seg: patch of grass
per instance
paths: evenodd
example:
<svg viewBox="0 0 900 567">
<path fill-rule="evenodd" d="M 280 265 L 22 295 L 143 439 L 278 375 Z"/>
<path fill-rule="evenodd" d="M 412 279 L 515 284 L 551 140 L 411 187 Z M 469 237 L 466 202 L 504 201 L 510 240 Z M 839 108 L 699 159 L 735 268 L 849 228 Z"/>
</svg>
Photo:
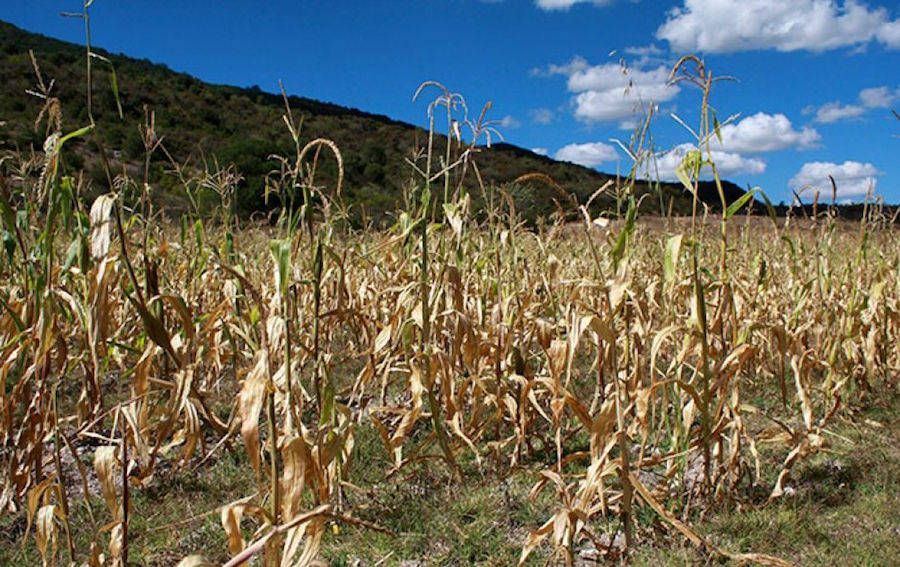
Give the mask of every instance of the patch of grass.
<svg viewBox="0 0 900 567">
<path fill-rule="evenodd" d="M 807 565 L 893 565 L 900 552 L 900 426 L 898 397 L 888 405 L 871 409 L 835 427 L 831 453 L 819 455 L 799 467 L 790 485 L 796 492 L 769 506 L 738 510 L 721 510 L 695 525 L 699 532 L 732 551 L 763 552 Z M 501 482 L 489 475 L 478 482 L 454 483 L 441 468 L 424 464 L 402 472 L 403 482 L 384 478 L 388 456 L 372 428 L 359 428 L 353 474 L 373 488 L 364 493 L 346 492 L 352 513 L 395 532 L 393 536 L 354 526 L 342 525 L 326 540 L 321 556 L 334 567 L 362 564 L 400 565 L 404 560 L 424 565 L 515 565 L 529 529 L 541 524 L 554 511 L 553 491 L 545 490 L 534 502 L 527 497 L 535 477 L 533 471 L 519 471 Z M 253 477 L 248 475 L 244 450 L 222 454 L 212 465 L 161 476 L 148 489 L 134 489 L 130 547 L 133 565 L 170 566 L 188 554 L 202 552 L 213 561 L 224 562 L 228 557 L 217 507 L 254 492 Z M 642 536 L 632 563 L 641 566 L 702 564 L 707 560 L 675 534 L 662 534 L 653 514 L 642 507 L 637 512 Z M 31 541 L 22 549 L 23 514 L 0 517 L 0 565 L 36 565 L 41 561 Z M 83 502 L 73 502 L 73 535 L 77 549 L 87 549 L 97 536 Z M 91 501 L 99 525 L 107 518 L 101 499 Z M 543 565 L 548 559 L 547 548 L 529 558 L 528 565 Z M 64 540 L 60 540 L 60 558 L 67 558 Z M 596 534 L 608 531 L 602 526 L 595 526 Z M 473 466 L 466 476 L 478 476 Z"/>
<path fill-rule="evenodd" d="M 855 565 L 884 566 L 895 565 L 900 552 L 900 421 L 897 417 L 899 405 L 895 396 L 888 409 L 878 408 L 868 412 L 859 420 L 863 425 L 845 422 L 834 432 L 851 441 L 834 440 L 831 454 L 820 455 L 799 467 L 792 486 L 796 492 L 768 506 L 740 511 L 723 511 L 694 526 L 720 545 L 736 551 L 749 552 L 764 552 L 794 561 L 800 565 Z M 698 563 L 701 558 L 695 551 L 675 544 L 667 546 L 643 546 L 634 559 L 636 565 L 680 565 Z M 877 426 L 871 424 L 885 418 L 890 419 Z"/>
<path fill-rule="evenodd" d="M 352 527 L 341 531 L 339 536 L 327 542 L 323 548 L 323 556 L 334 565 L 350 565 L 359 559 L 364 565 L 384 560 L 384 565 L 396 565 L 403 561 L 418 561 L 425 565 L 513 565 L 518 560 L 522 544 L 530 527 L 542 522 L 553 508 L 550 493 L 533 501 L 528 499 L 532 476 L 524 472 L 514 475 L 505 481 L 488 481 L 480 483 L 431 485 L 422 484 L 430 475 L 425 471 L 419 471 L 417 478 L 393 489 L 393 495 L 379 499 L 377 506 L 387 506 L 372 515 L 385 527 L 395 532 L 395 537 Z M 542 564 L 541 556 L 535 555 L 529 564 Z"/>
<path fill-rule="evenodd" d="M 253 477 L 247 475 L 246 459 L 242 450 L 226 453 L 213 463 L 195 470 L 185 467 L 160 476 L 146 488 L 132 488 L 131 514 L 133 519 L 129 527 L 130 564 L 149 566 L 172 566 L 188 554 L 202 552 L 211 560 L 225 562 L 228 557 L 218 511 L 222 504 L 253 493 Z M 77 550 L 89 550 L 92 542 L 98 542 L 104 549 L 108 542 L 108 532 L 100 530 L 110 519 L 102 500 L 95 496 L 91 500 L 94 517 L 93 522 L 84 500 L 73 500 L 71 506 L 73 541 Z M 21 543 L 25 522 L 24 513 L 0 517 L 0 565 L 37 565 L 42 562 L 33 541 L 27 541 L 23 550 Z M 68 560 L 64 533 L 60 533 L 59 559 Z M 79 562 L 87 558 L 75 556 Z"/>
</svg>

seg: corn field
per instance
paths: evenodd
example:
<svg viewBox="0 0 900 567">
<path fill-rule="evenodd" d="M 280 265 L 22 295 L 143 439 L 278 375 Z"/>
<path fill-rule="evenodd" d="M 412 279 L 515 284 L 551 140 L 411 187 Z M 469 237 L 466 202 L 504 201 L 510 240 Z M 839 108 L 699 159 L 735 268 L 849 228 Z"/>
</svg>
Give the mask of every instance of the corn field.
<svg viewBox="0 0 900 567">
<path fill-rule="evenodd" d="M 326 139 L 306 141 L 288 106 L 284 118 L 297 153 L 275 159 L 266 187 L 278 207 L 269 224 L 247 223 L 231 214 L 240 173 L 228 167 L 199 171 L 171 170 L 189 196 L 213 190 L 222 204 L 214 216 L 188 211 L 176 222 L 155 207 L 149 178 L 108 171 L 108 188 L 88 206 L 84 177 L 66 167 L 67 144 L 76 138 L 90 139 L 95 125 L 63 132 L 58 101 L 47 95 L 39 120 L 49 133 L 43 151 L 12 153 L 0 157 L 0 206 L 3 246 L 0 276 L 0 513 L 26 517 L 22 545 L 36 546 L 44 564 L 125 565 L 129 562 L 129 525 L 143 510 L 130 505 L 135 494 L 164 482 L 168 470 L 202 468 L 225 452 L 243 453 L 257 490 L 220 504 L 221 542 L 235 564 L 312 565 L 335 525 L 386 530 L 348 504 L 347 490 L 365 490 L 351 474 L 359 430 L 373 428 L 393 460 L 386 476 L 423 463 L 448 471 L 460 491 L 474 476 L 530 471 L 534 494 L 553 494 L 556 510 L 523 539 L 520 562 L 574 563 L 576 549 L 587 544 L 613 559 L 635 547 L 635 516 L 644 509 L 706 556 L 771 565 L 790 564 L 781 558 L 720 548 L 691 526 L 691 518 L 714 506 L 762 506 L 783 496 L 796 465 L 829 446 L 833 419 L 897 386 L 900 362 L 900 245 L 894 224 L 873 204 L 859 224 L 842 221 L 825 205 L 811 218 L 778 219 L 740 214 L 748 199 L 714 213 L 695 202 L 694 217 L 639 219 L 628 181 L 597 189 L 621 196 L 623 217 L 594 216 L 589 203 L 572 202 L 554 181 L 538 174 L 516 182 L 561 194 L 557 220 L 537 227 L 524 225 L 503 188 L 480 186 L 475 143 L 493 131 L 484 113 L 470 121 L 462 97 L 428 82 L 415 94 L 438 93 L 428 106 L 432 135 L 410 162 L 411 182 L 390 230 L 355 230 L 347 223 L 340 182 L 319 184 L 315 170 L 326 159 L 342 164 L 340 149 Z M 708 141 L 716 133 L 706 105 L 712 80 L 698 59 L 685 61 L 703 92 L 700 150 L 687 156 L 678 174 L 689 192 L 710 162 Z M 91 504 L 98 535 L 86 549 L 72 539 L 71 510 Z M 150 112 L 142 130 L 148 158 L 165 150 Z M 603 543 L 596 527 L 611 522 L 624 537 L 624 550 Z M 435 123 L 445 115 L 471 134 L 437 138 Z M 184 567 L 210 564 L 199 550 L 179 563 Z M 766 471 L 761 450 L 776 451 L 780 465 Z M 485 195 L 486 211 L 472 210 L 473 192 Z"/>
</svg>

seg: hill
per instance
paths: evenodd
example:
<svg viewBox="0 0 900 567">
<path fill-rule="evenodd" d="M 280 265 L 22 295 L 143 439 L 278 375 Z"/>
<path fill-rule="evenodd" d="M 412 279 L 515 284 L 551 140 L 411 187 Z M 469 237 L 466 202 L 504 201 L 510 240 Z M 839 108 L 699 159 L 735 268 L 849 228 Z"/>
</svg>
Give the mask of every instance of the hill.
<svg viewBox="0 0 900 567">
<path fill-rule="evenodd" d="M 145 155 L 139 127 L 145 120 L 145 109 L 154 111 L 157 134 L 163 137 L 166 149 L 177 162 L 199 164 L 214 157 L 221 164 L 234 163 L 243 176 L 236 203 L 238 211 L 245 214 L 266 208 L 263 198 L 264 176 L 275 167 L 270 155 L 292 155 L 292 143 L 281 117 L 285 107 L 282 98 L 256 87 L 242 88 L 210 84 L 146 60 L 140 60 L 94 48 L 95 52 L 109 59 L 115 67 L 124 119 L 119 117 L 110 82 L 110 67 L 98 59 L 94 61 L 93 114 L 98 127 L 96 133 L 108 153 L 113 170 L 140 170 Z M 295 116 L 303 116 L 303 140 L 325 137 L 335 141 L 344 156 L 346 196 L 357 212 L 364 210 L 374 218 L 395 207 L 404 186 L 408 184 L 412 171 L 406 160 L 426 138 L 425 130 L 384 116 L 292 95 L 289 100 Z M 45 80 L 54 80 L 52 94 L 61 101 L 64 132 L 87 125 L 85 47 L 53 39 L 0 22 L 0 124 L 0 148 L 41 148 L 46 132 L 35 129 L 35 120 L 44 102 L 26 91 L 35 89 L 36 78 L 28 51 L 33 50 Z M 476 161 L 485 184 L 506 184 L 526 173 L 546 173 L 583 202 L 612 176 L 578 165 L 557 161 L 502 142 L 480 150 Z M 671 205 L 675 214 L 689 212 L 690 198 L 680 185 L 663 183 L 653 189 L 645 182 L 636 183 L 637 196 L 653 191 L 654 198 L 644 200 L 643 208 L 650 213 Z M 79 142 L 69 160 L 71 166 L 85 169 L 98 194 L 108 184 L 96 143 Z M 159 200 L 174 208 L 185 205 L 173 177 L 160 174 L 170 163 L 160 151 L 153 155 L 151 171 Z M 520 211 L 531 217 L 554 210 L 552 191 L 520 186 L 513 190 Z M 701 189 L 701 198 L 715 207 L 719 200 L 714 187 L 706 183 Z M 724 183 L 729 202 L 743 194 L 743 190 L 729 182 Z M 614 206 L 614 195 L 606 195 L 596 201 L 597 208 Z M 335 168 L 328 159 L 322 167 L 323 176 L 334 175 Z M 441 148 L 446 141 L 442 136 L 437 142 Z"/>
</svg>

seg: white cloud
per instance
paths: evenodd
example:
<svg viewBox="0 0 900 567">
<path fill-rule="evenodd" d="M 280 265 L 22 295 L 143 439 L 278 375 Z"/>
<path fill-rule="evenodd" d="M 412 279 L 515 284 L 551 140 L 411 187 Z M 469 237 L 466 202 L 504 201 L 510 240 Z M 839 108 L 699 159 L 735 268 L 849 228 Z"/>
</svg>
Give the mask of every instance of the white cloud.
<svg viewBox="0 0 900 567">
<path fill-rule="evenodd" d="M 535 0 L 535 4 L 540 8 L 544 10 L 567 10 L 576 4 L 585 3 L 590 3 L 597 6 L 602 6 L 610 4 L 612 0 Z"/>
<path fill-rule="evenodd" d="M 758 158 L 747 157 L 737 153 L 713 150 L 712 157 L 721 176 L 744 174 L 760 174 L 766 171 L 766 162 Z M 682 144 L 670 150 L 656 155 L 655 164 L 651 163 L 648 164 L 650 178 L 658 178 L 665 181 L 677 181 L 676 169 L 683 160 L 687 152 L 697 150 L 693 144 Z M 711 177 L 711 168 L 706 167 L 701 173 L 701 177 Z"/>
<path fill-rule="evenodd" d="M 754 153 L 775 151 L 789 148 L 804 149 L 815 147 L 820 139 L 820 135 L 815 129 L 807 127 L 797 130 L 786 116 L 782 114 L 772 115 L 762 112 L 745 118 L 734 124 L 727 124 L 721 127 L 722 142 L 721 146 L 716 139 L 714 144 L 724 151 L 742 153 Z"/>
<path fill-rule="evenodd" d="M 900 100 L 900 88 L 892 89 L 886 86 L 863 89 L 858 96 L 859 103 L 845 104 L 834 101 L 817 108 L 813 107 L 810 109 L 815 112 L 815 121 L 821 123 L 831 123 L 861 116 L 871 109 L 882 108 L 889 108 L 895 101 Z"/>
<path fill-rule="evenodd" d="M 817 109 L 815 115 L 815 121 L 819 123 L 831 123 L 861 116 L 867 111 L 865 107 L 858 105 L 843 105 L 838 102 L 832 102 L 824 105 Z"/>
<path fill-rule="evenodd" d="M 511 129 L 517 128 L 521 126 L 521 122 L 511 115 L 507 115 L 497 121 L 496 125 L 502 128 Z"/>
<path fill-rule="evenodd" d="M 529 114 L 532 121 L 537 124 L 546 125 L 552 123 L 555 118 L 555 114 L 552 110 L 545 108 L 538 108 L 530 111 Z"/>
<path fill-rule="evenodd" d="M 828 176 L 833 177 L 837 186 L 838 197 L 845 197 L 866 195 L 870 188 L 875 189 L 876 179 L 881 173 L 873 164 L 853 161 L 846 161 L 842 164 L 826 162 L 811 162 L 805 163 L 794 177 L 788 183 L 790 187 L 796 191 L 801 191 L 811 186 L 827 194 L 831 193 L 831 183 Z"/>
<path fill-rule="evenodd" d="M 699 51 L 714 53 L 772 49 L 785 52 L 799 50 L 822 51 L 844 47 L 860 46 L 875 40 L 890 48 L 900 48 L 900 19 L 892 21 L 887 9 L 882 7 L 872 8 L 855 0 L 685 0 L 683 6 L 670 10 L 666 22 L 656 31 L 657 38 L 668 41 L 673 50 L 681 52 Z"/>
<path fill-rule="evenodd" d="M 614 63 L 591 65 L 581 57 L 576 57 L 566 65 L 551 65 L 543 74 L 567 76 L 567 89 L 574 94 L 573 100 L 575 117 L 584 122 L 631 121 L 644 105 L 655 104 L 669 101 L 676 97 L 680 91 L 680 87 L 668 83 L 669 69 L 665 64 L 646 69 L 639 66 L 627 67 Z"/>
<path fill-rule="evenodd" d="M 594 143 L 574 144 L 567 145 L 557 151 L 553 157 L 557 160 L 564 161 L 582 165 L 586 167 L 595 167 L 603 163 L 608 162 L 616 161 L 619 157 L 617 152 L 613 146 L 599 142 Z"/>
<path fill-rule="evenodd" d="M 627 87 L 630 83 L 637 87 L 645 86 L 658 87 L 666 87 L 670 72 L 666 66 L 660 66 L 654 69 L 644 70 L 637 68 L 627 68 L 615 63 L 608 63 L 600 65 L 584 67 L 569 74 L 568 85 L 569 90 L 573 92 L 580 92 L 592 90 L 597 91 L 602 91 Z"/>
<path fill-rule="evenodd" d="M 869 108 L 889 108 L 895 101 L 900 100 L 900 87 L 893 90 L 885 86 L 864 89 L 859 93 L 859 98 L 863 105 Z"/>
<path fill-rule="evenodd" d="M 585 58 L 576 55 L 570 62 L 562 65 L 551 64 L 545 69 L 539 67 L 533 68 L 530 72 L 532 76 L 548 77 L 554 75 L 570 75 L 588 68 L 590 65 Z"/>
<path fill-rule="evenodd" d="M 634 94 L 623 90 L 612 89 L 603 91 L 588 91 L 580 93 L 574 98 L 576 119 L 586 122 L 596 122 L 613 121 L 625 119 L 627 123 L 634 123 L 629 118 L 640 111 L 642 98 Z M 662 94 L 663 90 L 644 90 L 644 94 L 649 97 Z M 643 101 L 649 103 L 654 99 L 650 98 Z"/>
<path fill-rule="evenodd" d="M 543 156 L 547 156 L 549 152 L 548 148 L 542 147 L 534 147 L 536 148 L 531 148 L 531 151 L 536 154 Z"/>
<path fill-rule="evenodd" d="M 641 57 L 649 57 L 660 56 L 664 54 L 666 51 L 654 44 L 643 46 L 634 46 L 625 48 L 625 53 L 631 55 Z"/>
<path fill-rule="evenodd" d="M 883 24 L 879 29 L 877 33 L 877 39 L 889 48 L 896 49 L 900 49 L 900 19 L 887 23 Z"/>
<path fill-rule="evenodd" d="M 712 150 L 712 158 L 717 168 L 721 175 L 744 174 L 760 174 L 765 172 L 766 168 L 766 162 L 758 158 L 747 157 L 737 153 L 718 151 Z"/>
</svg>

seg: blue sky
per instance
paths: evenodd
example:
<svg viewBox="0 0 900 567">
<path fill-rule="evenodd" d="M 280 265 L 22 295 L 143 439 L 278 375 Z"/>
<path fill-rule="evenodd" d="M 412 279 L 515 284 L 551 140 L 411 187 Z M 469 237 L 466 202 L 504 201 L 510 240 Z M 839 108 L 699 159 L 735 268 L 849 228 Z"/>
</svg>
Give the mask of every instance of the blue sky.
<svg viewBox="0 0 900 567">
<path fill-rule="evenodd" d="M 423 80 L 438 80 L 479 108 L 488 99 L 507 142 L 608 171 L 627 170 L 631 163 L 611 139 L 628 140 L 637 101 L 654 102 L 660 109 L 652 127 L 660 175 L 668 178 L 692 136 L 670 116 L 672 112 L 695 126 L 700 97 L 695 88 L 666 86 L 667 70 L 681 54 L 699 52 L 716 75 L 733 75 L 738 81 L 718 83 L 711 99 L 721 119 L 739 114 L 725 129 L 714 156 L 726 177 L 742 185 L 759 185 L 775 200 L 790 200 L 791 188 L 828 187 L 827 175 L 837 178 L 841 200 L 860 200 L 871 182 L 887 202 L 900 203 L 900 123 L 889 109 L 900 109 L 900 3 L 893 0 L 388 0 L 372 1 L 96 0 L 92 8 L 93 43 L 105 49 L 159 62 L 209 81 L 276 91 L 279 78 L 290 93 L 350 106 L 425 125 L 425 105 L 411 103 L 412 92 Z M 79 21 L 59 17 L 59 11 L 80 9 L 81 0 L 3 0 L 0 17 L 29 30 L 72 41 L 84 40 Z"/>
</svg>

